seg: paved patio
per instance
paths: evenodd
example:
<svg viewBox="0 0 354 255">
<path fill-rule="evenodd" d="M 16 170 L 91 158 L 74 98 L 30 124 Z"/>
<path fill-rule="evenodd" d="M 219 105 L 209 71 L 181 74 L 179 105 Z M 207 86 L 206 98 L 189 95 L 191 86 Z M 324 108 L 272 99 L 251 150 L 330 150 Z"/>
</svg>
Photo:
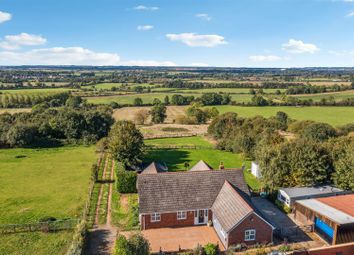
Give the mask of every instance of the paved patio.
<svg viewBox="0 0 354 255">
<path fill-rule="evenodd" d="M 141 231 L 142 235 L 150 242 L 151 248 L 151 252 L 154 253 L 159 252 L 161 248 L 165 252 L 172 252 L 179 251 L 179 247 L 183 250 L 187 250 L 196 248 L 198 244 L 203 246 L 209 243 L 219 244 L 220 250 L 224 251 L 225 249 L 218 237 L 213 227 L 203 226 L 193 226 L 195 227 L 172 228 L 168 228 L 152 229 Z"/>
</svg>

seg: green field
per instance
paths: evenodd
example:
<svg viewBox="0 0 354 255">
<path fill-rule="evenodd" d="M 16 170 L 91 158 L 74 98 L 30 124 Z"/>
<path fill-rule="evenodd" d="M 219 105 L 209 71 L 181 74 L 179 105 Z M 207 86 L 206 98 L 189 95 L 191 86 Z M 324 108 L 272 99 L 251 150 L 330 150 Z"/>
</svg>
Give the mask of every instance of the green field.
<svg viewBox="0 0 354 255">
<path fill-rule="evenodd" d="M 81 86 L 81 88 L 90 88 L 95 87 L 97 89 L 102 89 L 109 90 L 113 87 L 119 88 L 123 85 L 129 86 L 132 87 L 136 86 L 149 87 L 149 86 L 151 87 L 155 86 L 154 84 L 144 83 L 109 83 L 100 83 L 98 84 L 91 85 L 85 86 Z"/>
<path fill-rule="evenodd" d="M 188 92 L 201 93 L 216 93 L 223 92 L 221 93 L 240 94 L 249 94 L 250 90 L 249 88 L 206 88 L 204 89 L 186 89 L 178 90 L 174 91 L 177 93 L 180 92 L 184 92 L 184 93 Z M 286 89 L 263 89 L 263 92 L 266 94 L 273 94 L 278 90 L 285 93 Z"/>
<path fill-rule="evenodd" d="M 89 97 L 85 98 L 87 99 L 89 103 L 100 104 L 107 104 L 111 102 L 116 102 L 120 104 L 125 104 L 132 105 L 134 101 L 134 99 L 138 97 L 142 99 L 144 104 L 151 104 L 155 98 L 159 99 L 159 100 L 163 101 L 166 96 L 169 96 L 170 100 L 173 95 L 179 93 L 168 93 L 164 92 L 166 93 L 146 93 L 142 94 L 120 95 L 111 96 Z M 250 102 L 252 98 L 252 95 L 248 94 L 235 94 L 231 95 L 232 99 L 238 102 Z M 193 93 L 195 91 L 191 91 L 192 93 L 183 93 L 183 96 L 190 96 L 199 97 L 202 95 L 197 93 Z"/>
<path fill-rule="evenodd" d="M 72 90 L 73 89 L 65 88 L 43 88 L 38 89 L 18 89 L 4 90 L 0 90 L 0 95 L 3 94 L 9 94 L 34 95 L 43 95 L 47 94 L 63 92 Z"/>
<path fill-rule="evenodd" d="M 44 217 L 51 216 L 59 219 L 79 217 L 85 201 L 89 182 L 91 165 L 96 159 L 94 147 L 65 147 L 45 149 L 0 149 L 0 224 L 9 224 L 35 222 Z M 66 249 L 72 238 L 72 232 L 60 232 L 53 234 L 35 233 L 13 234 L 1 236 L 0 254 L 62 254 L 63 249 Z"/>
<path fill-rule="evenodd" d="M 287 113 L 292 119 L 299 120 L 312 120 L 314 121 L 328 123 L 334 126 L 338 126 L 350 123 L 354 123 L 354 107 L 292 107 L 288 106 L 280 107 L 253 107 L 231 106 L 217 106 L 217 108 L 221 114 L 227 112 L 236 112 L 239 116 L 244 117 L 249 117 L 259 115 L 266 117 L 274 116 L 278 111 L 282 111 Z"/>
<path fill-rule="evenodd" d="M 351 98 L 354 98 L 354 91 L 344 91 L 340 93 L 325 93 L 309 95 L 295 96 L 295 95 L 293 96 L 303 100 L 310 99 L 314 100 L 315 101 L 319 101 L 324 98 L 327 100 L 328 100 L 333 97 L 335 101 L 339 101 Z"/>
</svg>

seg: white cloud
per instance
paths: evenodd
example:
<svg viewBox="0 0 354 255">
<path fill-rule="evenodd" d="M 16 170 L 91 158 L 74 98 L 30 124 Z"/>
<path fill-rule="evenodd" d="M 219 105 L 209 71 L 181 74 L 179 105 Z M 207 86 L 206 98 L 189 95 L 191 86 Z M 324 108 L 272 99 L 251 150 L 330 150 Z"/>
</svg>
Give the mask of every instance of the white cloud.
<svg viewBox="0 0 354 255">
<path fill-rule="evenodd" d="M 291 53 L 299 54 L 304 53 L 310 53 L 312 54 L 319 50 L 319 49 L 315 44 L 307 43 L 302 42 L 304 41 L 291 39 L 286 43 L 285 42 L 282 46 L 282 49 Z"/>
<path fill-rule="evenodd" d="M 153 6 L 149 6 L 139 5 L 135 7 L 134 6 L 134 10 L 145 11 L 155 11 L 159 10 L 159 7 Z"/>
<path fill-rule="evenodd" d="M 12 16 L 11 14 L 6 12 L 0 11 L 0 23 L 1 23 L 11 20 Z"/>
<path fill-rule="evenodd" d="M 182 33 L 180 34 L 167 34 L 166 36 L 169 40 L 174 41 L 180 41 L 185 44 L 191 47 L 209 47 L 209 48 L 218 46 L 219 45 L 227 44 L 227 42 L 225 41 L 223 36 L 217 35 L 201 35 L 193 33 Z"/>
<path fill-rule="evenodd" d="M 211 19 L 211 18 L 208 14 L 204 13 L 199 13 L 195 15 L 196 17 L 202 20 L 206 21 L 210 21 Z"/>
<path fill-rule="evenodd" d="M 282 60 L 282 58 L 278 56 L 272 55 L 252 55 L 254 56 L 249 56 L 249 60 L 251 60 L 253 62 L 273 62 Z"/>
<path fill-rule="evenodd" d="M 0 41 L 0 48 L 6 49 L 7 50 L 11 50 L 18 49 L 22 46 L 31 46 L 42 45 L 46 43 L 47 39 L 39 35 L 35 35 L 24 33 L 20 33 L 22 34 L 14 35 L 7 35 L 4 40 Z"/>
<path fill-rule="evenodd" d="M 155 27 L 151 25 L 139 25 L 138 27 L 137 25 L 137 30 L 142 31 L 146 31 L 151 30 Z"/>
<path fill-rule="evenodd" d="M 352 12 L 350 12 L 350 13 L 345 16 L 347 17 L 354 17 L 354 11 Z"/>
<path fill-rule="evenodd" d="M 14 52 L 6 51 L 0 52 L 0 65 L 119 65 L 120 57 L 116 54 L 95 52 L 81 47 L 56 47 L 50 48 L 36 49 L 24 52 Z"/>
<path fill-rule="evenodd" d="M 177 66 L 177 64 L 171 61 L 163 61 L 145 60 L 132 60 L 128 61 L 123 61 L 119 64 L 121 65 L 128 66 Z"/>
</svg>

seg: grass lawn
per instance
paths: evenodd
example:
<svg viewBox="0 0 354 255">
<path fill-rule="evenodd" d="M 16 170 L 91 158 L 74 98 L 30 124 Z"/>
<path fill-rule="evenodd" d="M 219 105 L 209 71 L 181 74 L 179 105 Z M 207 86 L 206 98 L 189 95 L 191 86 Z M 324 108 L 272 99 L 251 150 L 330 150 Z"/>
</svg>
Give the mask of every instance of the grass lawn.
<svg viewBox="0 0 354 255">
<path fill-rule="evenodd" d="M 293 96 L 303 100 L 310 99 L 311 99 L 316 102 L 321 101 L 319 100 L 324 99 L 328 100 L 332 97 L 333 97 L 335 101 L 340 101 L 351 98 L 354 98 L 354 91 L 343 91 L 339 93 L 323 93 L 317 94 L 305 95 L 297 96 L 295 95 Z"/>
<path fill-rule="evenodd" d="M 159 139 L 145 140 L 145 144 L 147 145 L 164 146 L 172 145 L 179 146 L 196 146 L 213 148 L 213 146 L 210 142 L 205 139 L 201 138 L 203 137 L 193 136 L 195 137 L 174 138 L 163 138 Z"/>
<path fill-rule="evenodd" d="M 73 217 L 77 217 L 84 202 L 88 186 L 91 166 L 95 159 L 94 147 L 80 147 L 65 147 L 45 149 L 0 149 L 0 185 L 1 189 L 0 196 L 0 224 L 35 222 L 39 219 L 46 216 L 52 216 L 58 218 Z"/>
<path fill-rule="evenodd" d="M 288 106 L 270 107 L 253 107 L 231 106 L 217 106 L 217 108 L 221 114 L 227 112 L 236 112 L 239 116 L 244 117 L 250 117 L 258 115 L 261 115 L 265 117 L 275 116 L 278 111 L 282 111 L 287 113 L 292 119 L 301 120 L 311 120 L 328 123 L 334 126 L 338 126 L 350 123 L 354 123 L 354 107 L 293 107 Z"/>
<path fill-rule="evenodd" d="M 188 162 L 191 168 L 195 164 L 200 160 L 204 160 L 215 169 L 218 169 L 220 162 L 223 162 L 226 168 L 240 168 L 245 161 L 243 159 L 241 155 L 219 150 L 213 149 L 213 145 L 201 137 L 187 137 L 185 138 L 171 138 L 159 139 L 147 140 L 146 143 L 150 145 L 194 145 L 198 146 L 209 147 L 204 149 L 159 149 L 149 150 L 146 156 L 146 161 L 164 161 L 168 166 L 170 171 L 177 171 L 186 170 L 183 163 Z"/>
<path fill-rule="evenodd" d="M 0 254 L 7 255 L 50 255 L 59 255 L 64 254 L 70 245 L 72 240 L 73 232 L 69 231 L 63 231 L 55 233 L 45 233 L 37 232 L 27 233 L 23 233 L 4 235 L 0 235 Z"/>
<path fill-rule="evenodd" d="M 96 158 L 93 145 L 90 147 L 79 146 L 75 147 L 65 147 L 45 149 L 0 149 L 0 224 L 36 222 L 41 218 L 47 216 L 52 216 L 58 218 L 67 218 L 80 216 L 86 197 L 92 164 Z M 72 239 L 72 232 L 61 231 L 61 232 L 47 234 L 38 232 L 28 233 L 12 234 L 0 236 L 0 254 L 18 254 L 29 255 L 34 254 L 38 255 L 53 254 L 63 254 L 68 247 Z"/>
</svg>

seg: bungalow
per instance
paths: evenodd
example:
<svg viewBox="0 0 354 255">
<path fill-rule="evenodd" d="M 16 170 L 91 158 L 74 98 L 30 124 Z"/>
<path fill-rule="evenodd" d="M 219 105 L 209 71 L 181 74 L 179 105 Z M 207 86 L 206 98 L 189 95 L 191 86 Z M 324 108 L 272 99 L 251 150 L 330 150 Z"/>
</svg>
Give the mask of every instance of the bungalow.
<svg viewBox="0 0 354 255">
<path fill-rule="evenodd" d="M 226 248 L 233 244 L 244 243 L 251 245 L 257 243 L 267 243 L 272 242 L 273 230 L 273 226 L 264 219 L 261 215 L 253 206 L 249 198 L 249 191 L 244 179 L 242 169 L 220 170 L 212 170 L 208 168 L 203 171 L 200 169 L 194 171 L 178 172 L 171 172 L 151 174 L 144 174 L 138 175 L 137 186 L 139 198 L 139 218 L 142 230 L 157 228 L 194 226 L 203 225 L 212 222 L 215 230 L 221 241 Z"/>
<path fill-rule="evenodd" d="M 333 196 L 341 195 L 351 193 L 350 191 L 346 191 L 336 188 L 332 186 L 324 185 L 325 186 L 305 187 L 283 188 L 279 188 L 277 199 L 281 202 L 289 207 L 293 207 L 294 204 L 296 200 L 308 199 L 315 198 Z"/>
<path fill-rule="evenodd" d="M 333 197 L 326 197 L 313 199 L 299 200 L 295 202 L 294 209 L 294 216 L 296 220 L 304 224 L 313 226 L 313 231 L 320 236 L 331 245 L 354 242 L 354 194 L 350 194 L 348 195 L 341 195 Z"/>
</svg>

